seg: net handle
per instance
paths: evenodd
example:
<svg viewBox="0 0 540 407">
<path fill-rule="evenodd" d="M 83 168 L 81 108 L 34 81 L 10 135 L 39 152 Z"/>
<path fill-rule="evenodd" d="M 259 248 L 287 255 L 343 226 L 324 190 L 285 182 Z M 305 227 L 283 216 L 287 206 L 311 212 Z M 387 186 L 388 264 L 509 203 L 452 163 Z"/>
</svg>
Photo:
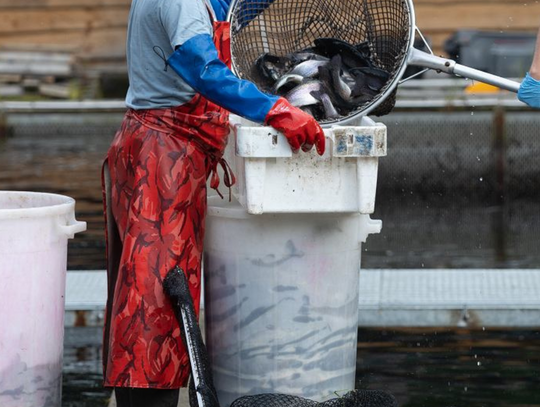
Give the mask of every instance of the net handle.
<svg viewBox="0 0 540 407">
<path fill-rule="evenodd" d="M 453 60 L 436 56 L 417 49 L 411 46 L 407 61 L 407 65 L 418 66 L 431 69 L 466 78 L 475 80 L 517 93 L 521 84 L 518 82 L 462 65 L 457 63 Z"/>
</svg>

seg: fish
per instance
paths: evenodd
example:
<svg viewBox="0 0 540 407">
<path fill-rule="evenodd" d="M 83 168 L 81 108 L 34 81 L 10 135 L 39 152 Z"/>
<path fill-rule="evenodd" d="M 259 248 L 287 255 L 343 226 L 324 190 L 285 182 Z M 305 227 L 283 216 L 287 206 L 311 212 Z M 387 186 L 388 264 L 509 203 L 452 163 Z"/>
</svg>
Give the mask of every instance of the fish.
<svg viewBox="0 0 540 407">
<path fill-rule="evenodd" d="M 351 89 L 345 82 L 342 78 L 341 75 L 342 70 L 341 69 L 342 64 L 340 55 L 336 55 L 331 59 L 330 66 L 329 70 L 335 92 L 342 98 L 345 100 L 349 100 L 351 96 Z"/>
<path fill-rule="evenodd" d="M 311 94 L 314 98 L 321 102 L 323 107 L 326 119 L 336 119 L 341 117 L 334 106 L 330 97 L 327 93 L 325 93 L 318 91 L 312 91 Z"/>
<path fill-rule="evenodd" d="M 318 73 L 318 68 L 321 66 L 325 66 L 330 62 L 326 61 L 309 60 L 302 62 L 294 67 L 290 72 L 290 74 L 294 74 L 304 76 L 302 77 L 308 78 L 315 77 Z"/>
<path fill-rule="evenodd" d="M 331 73 L 329 67 L 321 67 L 319 70 L 319 77 L 321 81 L 325 84 L 329 83 L 330 92 L 328 94 L 330 97 L 333 104 L 341 115 L 345 116 L 362 104 L 372 99 L 372 96 L 361 95 L 357 97 L 349 99 L 346 99 L 341 96 L 339 92 L 337 92 L 334 86 Z"/>
<path fill-rule="evenodd" d="M 372 89 L 367 85 L 368 80 L 367 76 L 361 71 L 356 71 L 354 77 L 354 83 L 352 86 L 351 97 L 355 98 L 356 97 L 364 95 L 374 96 L 378 93 Z"/>
<path fill-rule="evenodd" d="M 355 68 L 350 70 L 351 74 L 357 76 L 361 74 L 366 77 L 366 83 L 367 87 L 374 91 L 378 92 L 386 83 L 390 77 L 389 72 L 379 68 L 373 66 L 371 67 L 367 67 Z"/>
<path fill-rule="evenodd" d="M 344 65 L 350 68 L 364 67 L 373 66 L 369 53 L 367 56 L 365 53 L 361 52 L 352 45 L 344 41 L 334 38 L 319 38 L 314 41 L 315 45 L 314 49 L 321 55 L 331 58 L 337 55 L 341 56 Z"/>
<path fill-rule="evenodd" d="M 318 116 L 315 112 L 313 108 L 313 105 L 309 105 L 311 106 L 306 106 L 300 107 L 300 109 L 311 116 L 312 116 L 315 118 L 319 117 Z"/>
<path fill-rule="evenodd" d="M 258 57 L 255 61 L 252 74 L 259 78 L 259 82 L 262 82 L 265 86 L 270 87 L 287 71 L 290 69 L 290 61 L 285 57 L 281 57 L 267 53 L 265 53 Z"/>
<path fill-rule="evenodd" d="M 377 95 L 378 92 L 373 90 L 366 85 L 366 79 L 361 79 L 357 76 L 357 82 L 353 88 L 351 94 L 351 98 L 356 98 L 362 96 L 369 96 L 373 97 Z"/>
<path fill-rule="evenodd" d="M 310 80 L 296 87 L 286 94 L 285 97 L 293 106 L 298 107 L 302 107 L 312 105 L 319 103 L 318 100 L 313 97 L 309 92 L 316 91 L 321 91 L 323 87 L 322 83 L 318 80 Z"/>
<path fill-rule="evenodd" d="M 354 48 L 359 52 L 369 57 L 371 55 L 371 51 L 368 40 L 354 45 Z"/>
<path fill-rule="evenodd" d="M 326 57 L 316 53 L 313 48 L 309 48 L 302 51 L 294 53 L 288 54 L 287 57 L 289 60 L 291 65 L 296 65 L 309 60 L 329 62 L 331 60 Z"/>
<path fill-rule="evenodd" d="M 278 94 L 285 94 L 291 90 L 297 85 L 301 84 L 304 80 L 304 77 L 300 75 L 291 73 L 281 77 L 276 83 L 273 88 L 273 93 Z"/>
<path fill-rule="evenodd" d="M 272 93 L 284 97 L 294 106 L 298 107 L 318 120 L 335 119 L 347 115 L 375 97 L 389 80 L 391 74 L 375 65 L 369 43 L 365 41 L 353 45 L 337 38 L 319 38 L 314 41 L 314 46 L 282 56 L 278 56 L 267 53 L 262 55 L 256 60 L 254 69 L 264 85 Z"/>
<path fill-rule="evenodd" d="M 347 68 L 343 67 L 342 66 L 341 72 L 341 76 L 344 82 L 352 89 L 356 84 L 356 79 L 350 72 Z"/>
<path fill-rule="evenodd" d="M 319 79 L 329 91 L 329 95 L 335 99 L 335 92 L 332 78 L 329 67 L 325 66 L 326 67 L 320 67 L 319 70 Z"/>
</svg>

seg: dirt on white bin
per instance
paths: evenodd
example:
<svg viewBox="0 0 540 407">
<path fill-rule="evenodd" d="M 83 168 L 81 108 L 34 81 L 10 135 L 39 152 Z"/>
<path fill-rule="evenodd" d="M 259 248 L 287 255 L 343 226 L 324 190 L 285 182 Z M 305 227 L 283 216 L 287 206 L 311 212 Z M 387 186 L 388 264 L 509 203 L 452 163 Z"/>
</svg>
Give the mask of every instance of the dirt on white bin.
<svg viewBox="0 0 540 407">
<path fill-rule="evenodd" d="M 86 223 L 76 221 L 74 212 L 75 202 L 71 197 L 46 193 L 0 191 L 0 407 L 60 407 L 61 401 L 63 337 L 64 333 L 64 305 L 67 253 L 67 241 L 77 233 L 86 230 Z"/>
</svg>

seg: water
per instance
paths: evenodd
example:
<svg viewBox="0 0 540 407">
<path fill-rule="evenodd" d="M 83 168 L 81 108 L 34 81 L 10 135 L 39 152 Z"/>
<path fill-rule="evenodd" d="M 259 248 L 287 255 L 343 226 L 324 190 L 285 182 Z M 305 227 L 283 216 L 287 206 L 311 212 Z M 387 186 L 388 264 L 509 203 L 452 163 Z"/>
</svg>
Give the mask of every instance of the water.
<svg viewBox="0 0 540 407">
<path fill-rule="evenodd" d="M 367 268 L 538 268 L 540 264 L 540 253 L 537 248 L 540 235 L 539 199 L 514 199 L 499 205 L 488 201 L 466 199 L 461 196 L 448 193 L 421 197 L 416 194 L 404 193 L 386 197 L 382 194 L 377 195 L 376 208 L 372 218 L 384 220 L 381 234 L 371 235 L 364 246 L 362 267 Z"/>
<path fill-rule="evenodd" d="M 396 397 L 401 407 L 534 407 L 540 406 L 540 332 L 530 330 L 485 330 L 417 329 L 385 330 L 359 329 L 356 387 L 389 391 Z M 101 349 L 101 328 L 86 327 L 82 328 L 67 328 L 64 367 L 63 407 L 91 407 L 106 406 L 111 392 L 101 387 L 101 363 L 99 357 Z"/>
<path fill-rule="evenodd" d="M 66 327 L 65 333 L 64 352 L 63 383 L 63 390 L 62 407 L 91 407 L 106 406 L 111 395 L 111 391 L 102 387 L 101 353 L 102 347 L 102 330 L 98 327 Z"/>
<path fill-rule="evenodd" d="M 359 343 L 357 363 L 357 387 L 366 387 L 376 389 L 386 389 L 394 394 L 402 407 L 481 407 L 506 406 L 525 407 L 540 406 L 540 374 L 539 367 L 540 333 L 536 331 L 506 330 L 502 331 L 490 331 L 405 329 L 400 331 L 360 330 L 359 337 L 364 339 Z"/>
<path fill-rule="evenodd" d="M 363 330 L 359 334 L 357 386 L 387 390 L 394 393 L 403 407 L 463 407 L 504 406 L 525 407 L 540 406 L 540 338 L 537 330 L 479 331 L 453 330 Z M 386 170 L 393 162 L 387 158 L 382 162 L 375 217 L 384 221 L 381 235 L 372 235 L 363 247 L 363 268 L 463 268 L 495 268 L 506 267 L 537 268 L 540 264 L 540 253 L 537 249 L 540 233 L 540 218 L 538 214 L 538 197 L 508 199 L 503 202 L 468 197 L 464 194 L 442 189 L 432 193 L 420 193 L 410 188 L 389 191 L 380 188 L 391 175 Z M 0 190 L 26 190 L 61 193 L 77 199 L 77 218 L 88 222 L 88 230 L 70 241 L 68 265 L 70 269 L 105 269 L 105 252 L 100 181 L 100 167 L 108 145 L 121 118 L 118 114 L 98 116 L 13 116 L 9 121 L 16 125 L 14 137 L 0 139 Z M 67 328 L 64 361 L 64 388 L 63 407 L 97 407 L 107 405 L 110 392 L 101 387 L 101 328 Z M 477 162 L 478 153 L 474 151 L 470 158 Z M 484 174 L 471 174 L 477 180 Z M 417 168 L 418 162 L 410 160 Z"/>
<path fill-rule="evenodd" d="M 462 190 L 436 188 L 447 168 L 441 167 L 438 179 L 436 166 L 430 164 L 428 170 L 430 182 L 427 190 L 417 192 L 422 178 L 415 156 L 430 150 L 403 149 L 402 137 L 412 137 L 405 132 L 393 141 L 395 152 L 381 160 L 375 211 L 371 218 L 384 220 L 381 234 L 370 236 L 364 247 L 362 262 L 364 268 L 465 268 L 499 268 L 504 267 L 537 268 L 540 264 L 540 255 L 536 243 L 540 235 L 540 219 L 537 215 L 539 196 L 532 196 L 507 199 L 502 203 L 490 198 L 490 190 L 484 190 L 481 196 L 470 196 Z M 105 250 L 100 179 L 101 164 L 109 144 L 122 117 L 118 114 L 82 115 L 52 115 L 14 116 L 9 119 L 15 130 L 14 138 L 0 139 L 0 190 L 27 190 L 62 193 L 77 198 L 76 217 L 88 223 L 88 230 L 69 242 L 68 269 L 105 269 Z M 472 178 L 479 178 L 473 173 L 485 170 L 476 166 L 479 147 L 473 144 L 474 150 L 460 160 L 459 174 L 465 185 Z M 530 168 L 532 164 L 527 167 L 527 179 L 515 180 L 515 184 L 534 185 L 539 175 Z M 396 189 L 396 174 L 401 174 L 405 188 Z M 389 136 L 398 131 L 399 126 L 394 124 Z M 404 174 L 414 173 L 414 182 Z M 527 144 L 527 150 L 535 151 L 532 144 Z M 460 148 L 468 151 L 461 141 Z M 404 166 L 409 162 L 410 171 Z M 529 191 L 540 191 L 537 187 Z"/>
</svg>

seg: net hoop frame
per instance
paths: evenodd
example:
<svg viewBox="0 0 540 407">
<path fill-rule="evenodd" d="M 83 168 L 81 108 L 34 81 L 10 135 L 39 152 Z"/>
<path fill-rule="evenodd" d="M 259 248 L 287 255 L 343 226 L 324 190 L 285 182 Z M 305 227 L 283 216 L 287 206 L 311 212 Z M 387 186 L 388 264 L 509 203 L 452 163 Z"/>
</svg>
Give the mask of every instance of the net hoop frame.
<svg viewBox="0 0 540 407">
<path fill-rule="evenodd" d="M 407 68 L 410 54 L 413 47 L 417 29 L 416 25 L 414 5 L 412 0 L 400 0 L 404 7 L 407 11 L 409 24 L 407 28 L 408 36 L 398 69 L 395 70 L 396 73 L 392 76 L 390 83 L 382 93 L 374 97 L 375 101 L 370 103 L 362 109 L 358 109 L 352 112 L 348 115 L 338 119 L 332 120 L 326 120 L 320 123 L 321 127 L 326 128 L 332 127 L 338 125 L 346 125 L 355 122 L 359 122 L 362 116 L 366 116 L 380 105 L 396 88 L 400 82 Z M 235 37 L 231 29 L 230 37 L 231 41 L 231 69 L 235 75 L 240 77 L 234 54 L 234 41 Z M 244 0 L 232 0 L 227 14 L 226 21 L 232 24 L 236 7 Z"/>
</svg>

